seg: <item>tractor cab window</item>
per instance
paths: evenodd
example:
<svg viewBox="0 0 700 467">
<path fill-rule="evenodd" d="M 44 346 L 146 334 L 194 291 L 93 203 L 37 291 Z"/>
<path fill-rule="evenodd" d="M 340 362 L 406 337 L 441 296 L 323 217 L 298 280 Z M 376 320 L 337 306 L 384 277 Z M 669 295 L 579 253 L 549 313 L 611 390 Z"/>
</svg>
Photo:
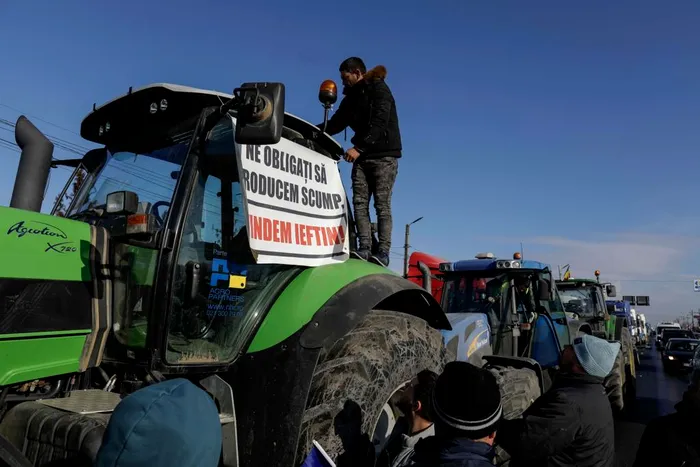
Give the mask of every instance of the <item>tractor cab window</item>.
<svg viewBox="0 0 700 467">
<path fill-rule="evenodd" d="M 604 316 L 607 307 L 602 299 L 602 294 L 593 286 L 588 287 L 582 287 L 574 288 L 562 287 L 559 292 L 565 311 L 569 313 L 574 313 L 582 319 L 587 319 Z"/>
<path fill-rule="evenodd" d="M 232 123 L 230 119 L 224 119 L 209 133 L 203 152 L 199 158 L 199 172 L 189 205 L 175 267 L 166 358 L 172 364 L 222 363 L 231 361 L 242 351 L 257 321 L 270 306 L 282 287 L 296 272 L 297 268 L 280 265 L 257 265 L 248 245 L 245 207 L 239 180 Z"/>
<path fill-rule="evenodd" d="M 187 156 L 189 146 L 198 117 L 193 117 L 149 141 L 126 149 L 117 147 L 108 147 L 106 160 L 95 177 L 89 177 L 90 182 L 82 190 L 79 198 L 71 210 L 70 215 L 106 208 L 107 195 L 119 191 L 129 191 L 137 194 L 139 202 L 139 212 L 155 215 L 157 225 L 162 226 L 165 222 L 182 166 Z"/>
<path fill-rule="evenodd" d="M 158 134 L 149 133 L 148 140 L 122 142 L 121 146 L 107 147 L 105 159 L 92 171 L 88 173 L 83 184 L 71 206 L 68 217 L 94 216 L 100 220 L 113 217 L 105 212 L 108 194 L 119 191 L 131 191 L 139 197 L 138 212 L 152 214 L 156 220 L 156 228 L 160 228 L 165 222 L 174 193 L 175 187 L 188 152 L 188 146 L 192 138 L 198 115 Z M 145 348 L 149 314 L 152 307 L 152 294 L 157 264 L 157 249 L 131 245 L 127 242 L 113 241 L 112 246 L 113 261 L 115 265 L 113 326 L 114 334 L 120 344 L 134 348 Z"/>
<path fill-rule="evenodd" d="M 443 297 L 443 305 L 447 314 L 462 313 L 481 313 L 486 315 L 491 329 L 495 335 L 502 326 L 504 315 L 509 298 L 508 294 L 510 279 L 506 274 L 498 274 L 494 272 L 485 272 L 481 271 L 472 273 L 460 273 L 446 279 L 444 288 Z"/>
</svg>

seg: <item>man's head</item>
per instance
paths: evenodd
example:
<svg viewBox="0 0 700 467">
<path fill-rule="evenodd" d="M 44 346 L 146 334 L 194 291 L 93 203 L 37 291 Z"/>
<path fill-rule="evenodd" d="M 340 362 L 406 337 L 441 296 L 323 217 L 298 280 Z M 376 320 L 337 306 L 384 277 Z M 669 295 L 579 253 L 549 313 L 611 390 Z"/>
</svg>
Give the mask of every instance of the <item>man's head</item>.
<svg viewBox="0 0 700 467">
<path fill-rule="evenodd" d="M 362 59 L 358 57 L 350 57 L 342 62 L 339 68 L 342 84 L 347 87 L 352 87 L 358 82 L 363 79 L 364 75 L 367 71 L 366 67 Z"/>
<path fill-rule="evenodd" d="M 560 363 L 562 370 L 569 373 L 582 374 L 586 374 L 600 378 L 605 378 L 612 370 L 614 366 L 616 357 L 620 350 L 620 343 L 610 343 L 605 340 L 589 335 L 584 335 L 575 339 L 572 345 L 566 346 L 562 354 Z"/>
<path fill-rule="evenodd" d="M 447 364 L 444 370 L 437 380 L 433 394 L 433 408 L 435 415 L 435 429 L 437 435 L 451 437 L 465 437 L 470 439 L 492 444 L 502 415 L 501 394 L 496 378 L 489 371 L 475 366 L 466 362 L 455 361 Z"/>
<path fill-rule="evenodd" d="M 424 370 L 417 375 L 410 386 L 405 392 L 402 399 L 402 409 L 412 423 L 418 419 L 431 423 L 434 421 L 433 410 L 432 395 L 438 375 L 430 370 Z"/>
<path fill-rule="evenodd" d="M 222 434 L 218 409 L 214 401 L 206 392 L 185 379 L 173 379 L 145 387 L 124 398 L 115 409 L 108 424 L 94 467 L 134 467 L 138 466 L 161 467 L 179 466 L 186 467 L 217 465 L 222 450 Z"/>
<path fill-rule="evenodd" d="M 522 293 L 526 292 L 529 287 L 529 279 L 527 276 L 521 275 L 516 275 L 514 281 L 515 285 L 518 291 Z"/>
</svg>

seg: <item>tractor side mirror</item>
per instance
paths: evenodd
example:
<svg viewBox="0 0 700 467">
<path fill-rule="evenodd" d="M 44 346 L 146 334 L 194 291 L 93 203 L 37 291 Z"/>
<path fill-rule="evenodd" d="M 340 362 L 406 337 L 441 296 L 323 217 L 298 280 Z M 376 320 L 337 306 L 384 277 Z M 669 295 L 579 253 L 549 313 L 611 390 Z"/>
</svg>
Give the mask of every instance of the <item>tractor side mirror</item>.
<svg viewBox="0 0 700 467">
<path fill-rule="evenodd" d="M 249 145 L 247 144 L 266 145 L 276 144 L 281 140 L 284 118 L 285 96 L 285 86 L 281 83 L 245 83 L 234 91 L 234 95 L 240 99 L 237 109 L 235 136 L 235 143 Z"/>
<path fill-rule="evenodd" d="M 544 279 L 538 279 L 538 301 L 550 301 L 552 296 L 550 288 L 550 282 Z"/>
<path fill-rule="evenodd" d="M 616 297 L 616 288 L 614 285 L 610 284 L 609 284 L 607 285 L 606 286 L 606 294 L 607 296 L 612 298 Z"/>
</svg>

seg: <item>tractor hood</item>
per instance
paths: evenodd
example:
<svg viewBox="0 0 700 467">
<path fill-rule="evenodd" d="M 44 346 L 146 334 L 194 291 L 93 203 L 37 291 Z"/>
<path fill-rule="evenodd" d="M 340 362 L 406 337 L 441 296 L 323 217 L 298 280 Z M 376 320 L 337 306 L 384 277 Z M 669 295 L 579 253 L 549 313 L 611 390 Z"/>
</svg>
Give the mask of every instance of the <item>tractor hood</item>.
<svg viewBox="0 0 700 467">
<path fill-rule="evenodd" d="M 108 240 L 106 231 L 81 222 L 0 206 L 0 249 L 3 253 L 3 260 L 0 264 L 0 344 L 3 348 L 3 356 L 0 360 L 0 386 L 17 381 L 24 381 L 59 374 L 65 374 L 98 365 L 101 360 L 110 319 L 109 307 L 111 290 L 102 277 L 103 264 L 107 264 Z"/>
</svg>

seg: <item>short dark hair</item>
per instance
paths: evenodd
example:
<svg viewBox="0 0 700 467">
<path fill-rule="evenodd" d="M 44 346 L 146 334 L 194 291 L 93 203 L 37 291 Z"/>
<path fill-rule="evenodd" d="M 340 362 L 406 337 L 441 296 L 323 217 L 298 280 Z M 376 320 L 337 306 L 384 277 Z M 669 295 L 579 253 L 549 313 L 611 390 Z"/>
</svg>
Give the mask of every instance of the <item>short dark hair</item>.
<svg viewBox="0 0 700 467">
<path fill-rule="evenodd" d="M 432 395 L 438 376 L 435 372 L 426 369 L 417 374 L 417 381 L 413 386 L 413 403 L 420 401 L 421 405 L 421 410 L 416 413 L 429 422 L 433 422 L 434 417 Z"/>
<path fill-rule="evenodd" d="M 350 57 L 343 61 L 340 66 L 339 69 L 340 72 L 345 72 L 349 73 L 358 70 L 363 74 L 365 74 L 367 70 L 365 64 L 361 58 L 357 57 Z"/>
</svg>

